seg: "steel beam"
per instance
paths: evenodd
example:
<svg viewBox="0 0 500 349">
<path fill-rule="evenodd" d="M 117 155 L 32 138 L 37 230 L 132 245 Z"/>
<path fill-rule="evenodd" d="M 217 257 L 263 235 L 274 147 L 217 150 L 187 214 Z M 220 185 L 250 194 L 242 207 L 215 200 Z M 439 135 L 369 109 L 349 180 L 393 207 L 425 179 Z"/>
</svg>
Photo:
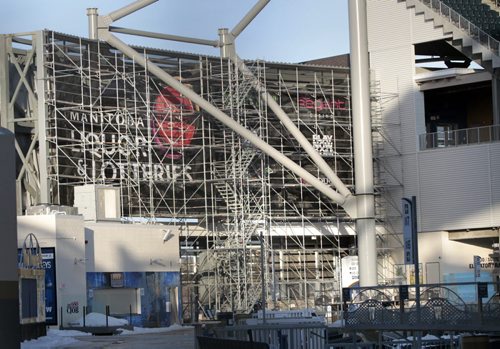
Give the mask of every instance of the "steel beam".
<svg viewBox="0 0 500 349">
<path fill-rule="evenodd" d="M 259 0 L 257 4 L 255 4 L 252 8 L 242 19 L 231 31 L 231 33 L 235 39 L 248 25 L 261 11 L 270 1 L 271 0 Z"/>
<path fill-rule="evenodd" d="M 340 194 L 347 198 L 352 194 L 348 187 L 345 185 L 302 133 L 280 106 L 265 89 L 252 72 L 238 56 L 236 53 L 235 43 L 235 39 L 241 32 L 258 14 L 271 0 L 260 0 L 245 16 L 235 28 L 229 33 L 226 28 L 219 29 L 221 56 L 224 58 L 229 58 L 238 68 L 251 83 L 253 88 L 257 91 L 262 101 L 267 104 L 291 134 L 295 138 L 318 167 L 323 172 Z"/>
<path fill-rule="evenodd" d="M 107 42 L 112 46 L 116 48 L 145 68 L 168 85 L 172 87 L 231 129 L 250 142 L 256 147 L 294 173 L 303 179 L 334 202 L 340 205 L 346 203 L 346 198 L 337 192 L 300 166 L 240 124 L 197 94 L 192 90 L 150 61 L 141 54 L 126 44 L 106 30 L 100 29 L 99 37 Z"/>
<path fill-rule="evenodd" d="M 231 59 L 236 65 L 252 83 L 252 85 L 259 94 L 264 103 L 267 104 L 291 134 L 299 143 L 326 177 L 330 180 L 332 184 L 345 198 L 352 194 L 349 189 L 335 173 L 313 146 L 275 100 L 265 89 L 255 77 L 250 70 L 238 56 L 236 56 Z"/>
<path fill-rule="evenodd" d="M 37 120 L 35 123 L 35 131 L 38 135 L 38 139 L 39 143 L 38 147 L 39 151 L 38 156 L 38 169 L 40 184 L 40 191 L 39 202 L 36 204 L 45 203 L 52 203 L 50 199 L 50 190 L 48 174 L 49 162 L 49 155 L 46 132 L 47 128 L 47 107 L 44 100 L 45 96 L 46 83 L 44 47 L 44 32 L 41 31 L 34 34 L 34 47 L 36 58 L 36 80 L 35 80 L 37 95 Z"/>
<path fill-rule="evenodd" d="M 107 15 L 111 20 L 111 21 L 115 21 L 128 15 L 152 4 L 158 1 L 159 0 L 138 0 L 134 2 L 119 9 L 112 12 Z"/>
<path fill-rule="evenodd" d="M 9 37 L 6 35 L 0 35 L 0 126 L 8 129 L 13 132 L 13 125 L 10 125 L 8 121 L 11 119 L 9 114 L 10 94 L 9 69 L 9 60 L 8 49 L 10 41 Z"/>
<path fill-rule="evenodd" d="M 360 286 L 373 286 L 377 285 L 378 276 L 377 271 L 377 262 L 373 176 L 372 138 L 370 116 L 370 100 L 367 28 L 366 0 L 349 0 L 349 20 L 351 75 L 353 127 L 355 179 L 355 189 L 357 200 L 357 211 L 356 228 L 358 244 L 359 272 Z"/>
<path fill-rule="evenodd" d="M 176 41 L 180 42 L 196 44 L 204 45 L 216 47 L 220 44 L 217 40 L 208 40 L 188 37 L 173 35 L 159 33 L 139 30 L 132 29 L 119 27 L 110 26 L 109 31 L 117 33 L 147 37 L 157 39 Z"/>
</svg>

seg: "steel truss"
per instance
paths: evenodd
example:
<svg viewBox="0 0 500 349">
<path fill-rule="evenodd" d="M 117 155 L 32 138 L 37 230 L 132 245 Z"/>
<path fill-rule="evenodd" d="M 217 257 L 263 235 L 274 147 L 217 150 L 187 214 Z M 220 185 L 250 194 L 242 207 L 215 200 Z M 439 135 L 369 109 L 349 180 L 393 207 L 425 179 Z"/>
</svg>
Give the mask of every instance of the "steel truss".
<svg viewBox="0 0 500 349">
<path fill-rule="evenodd" d="M 339 206 L 222 124 L 194 106 L 177 109 L 162 108 L 166 86 L 120 52 L 103 43 L 47 31 L 30 34 L 25 40 L 12 36 L 2 36 L 3 76 L 11 81 L 9 97 L 2 93 L 2 122 L 16 133 L 19 160 L 18 175 L 19 211 L 40 203 L 73 205 L 73 186 L 85 184 L 113 185 L 121 188 L 123 216 L 181 225 L 183 233 L 182 249 L 185 318 L 209 309 L 247 312 L 261 305 L 264 279 L 267 304 L 278 307 L 325 306 L 339 299 L 339 258 L 349 253 L 345 248 L 355 244 L 349 219 Z M 349 188 L 353 183 L 352 146 L 348 69 L 247 62 L 254 75 Z M 256 94 L 243 74 L 231 61 L 218 58 L 140 48 L 143 54 L 243 125 L 304 168 L 322 178 L 315 164 Z M 189 141 L 162 124 L 182 121 L 179 132 L 195 129 Z M 181 138 L 179 142 L 167 142 L 167 136 Z"/>
</svg>

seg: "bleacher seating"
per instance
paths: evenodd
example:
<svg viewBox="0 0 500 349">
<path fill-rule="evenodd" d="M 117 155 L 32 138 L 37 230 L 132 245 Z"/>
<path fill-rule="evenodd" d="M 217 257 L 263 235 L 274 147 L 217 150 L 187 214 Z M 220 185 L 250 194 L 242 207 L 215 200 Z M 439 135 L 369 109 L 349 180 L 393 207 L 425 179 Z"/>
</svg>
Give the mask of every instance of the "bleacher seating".
<svg viewBox="0 0 500 349">
<path fill-rule="evenodd" d="M 471 22 L 490 35 L 500 41 L 500 16 L 498 12 L 491 9 L 489 5 L 485 4 L 480 0 L 442 0 L 443 3 L 449 6 Z"/>
</svg>

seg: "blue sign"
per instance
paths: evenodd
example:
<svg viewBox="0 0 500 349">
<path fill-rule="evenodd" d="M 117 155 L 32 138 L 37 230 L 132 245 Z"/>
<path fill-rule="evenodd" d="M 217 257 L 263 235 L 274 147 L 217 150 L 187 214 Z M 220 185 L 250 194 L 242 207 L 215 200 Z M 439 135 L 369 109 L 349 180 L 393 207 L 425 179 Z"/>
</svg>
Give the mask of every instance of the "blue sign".
<svg viewBox="0 0 500 349">
<path fill-rule="evenodd" d="M 42 265 L 45 271 L 45 297 L 46 319 L 46 325 L 57 325 L 57 298 L 56 277 L 55 254 L 55 247 L 43 248 L 42 246 Z"/>
<path fill-rule="evenodd" d="M 412 202 L 404 197 L 402 201 L 403 217 L 403 231 L 404 253 L 404 264 L 414 264 L 414 250 L 413 246 L 414 238 L 414 227 L 413 220 L 417 218 L 413 216 L 413 211 Z"/>
<path fill-rule="evenodd" d="M 45 271 L 45 298 L 46 320 L 46 325 L 57 325 L 57 300 L 56 277 L 55 254 L 55 247 L 41 247 L 42 257 L 42 266 Z M 21 260 L 22 249 L 18 249 L 18 260 Z"/>
</svg>

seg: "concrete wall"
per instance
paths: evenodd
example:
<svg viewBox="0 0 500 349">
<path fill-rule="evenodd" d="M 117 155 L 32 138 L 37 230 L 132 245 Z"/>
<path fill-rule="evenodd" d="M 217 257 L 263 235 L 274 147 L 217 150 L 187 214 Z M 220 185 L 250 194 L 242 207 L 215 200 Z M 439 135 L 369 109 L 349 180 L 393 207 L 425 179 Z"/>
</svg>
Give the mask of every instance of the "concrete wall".
<svg viewBox="0 0 500 349">
<path fill-rule="evenodd" d="M 489 144 L 474 145 L 425 151 L 419 152 L 417 159 L 419 166 L 419 190 L 418 195 L 420 203 L 420 231 L 453 230 L 483 228 L 500 226 L 500 143 L 493 143 Z"/>
<path fill-rule="evenodd" d="M 2 311 L 0 318 L 0 341 L 3 346 L 11 348 L 19 348 L 20 339 L 19 298 L 16 243 L 16 203 L 15 180 L 15 159 L 14 136 L 7 129 L 0 128 L 0 161 L 1 165 L 0 176 L 0 191 L 1 195 L 0 206 L 0 261 L 1 265 L 0 272 L 0 307 Z"/>
<path fill-rule="evenodd" d="M 85 249 L 84 226 L 82 216 L 50 215 L 39 215 L 35 216 L 24 216 L 18 217 L 18 247 L 21 248 L 25 238 L 29 233 L 33 233 L 37 238 L 41 247 L 55 247 L 56 273 L 58 317 L 59 324 L 61 324 L 60 313 L 60 309 L 62 308 L 63 317 L 62 324 L 66 326 L 79 320 L 82 316 L 83 306 L 86 306 L 86 272 Z"/>
<path fill-rule="evenodd" d="M 484 248 L 449 240 L 447 231 L 436 231 L 435 232 L 419 233 L 419 259 L 424 271 L 424 282 L 428 283 L 431 276 L 426 274 L 426 266 L 430 269 L 429 264 L 439 263 L 440 282 L 474 282 L 474 270 L 470 266 L 473 262 L 473 256 L 478 255 L 487 263 L 491 249 Z M 481 281 L 493 281 L 491 274 L 492 268 L 487 267 L 482 270 Z"/>
<path fill-rule="evenodd" d="M 177 228 L 172 226 L 125 224 L 105 222 L 101 223 L 87 223 L 85 228 L 87 269 L 88 304 L 92 312 L 102 312 L 105 306 L 97 294 L 114 294 L 117 289 L 110 285 L 110 273 L 118 273 L 123 278 L 121 290 L 136 293 L 138 306 L 132 312 L 130 319 L 135 326 L 168 326 L 179 322 L 180 295 L 180 269 L 179 232 Z M 125 306 L 128 310 L 128 300 L 124 299 L 123 302 L 110 305 L 110 312 L 115 316 L 120 316 L 118 308 Z"/>
</svg>

